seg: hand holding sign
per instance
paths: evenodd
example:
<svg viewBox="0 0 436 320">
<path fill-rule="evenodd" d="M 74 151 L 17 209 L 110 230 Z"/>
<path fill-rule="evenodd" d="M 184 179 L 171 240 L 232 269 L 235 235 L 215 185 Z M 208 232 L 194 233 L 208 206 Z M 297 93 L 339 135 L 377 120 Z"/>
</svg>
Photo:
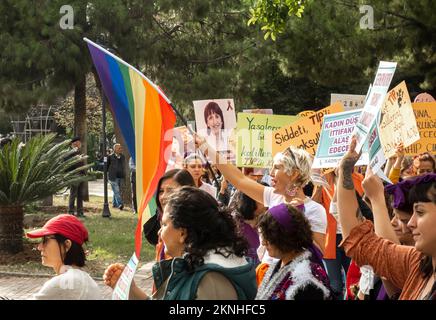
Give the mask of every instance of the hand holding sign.
<svg viewBox="0 0 436 320">
<path fill-rule="evenodd" d="M 122 273 L 125 267 L 125 265 L 120 263 L 115 263 L 107 267 L 104 273 L 103 278 L 105 284 L 113 289 L 114 289 L 116 284 Z"/>
<path fill-rule="evenodd" d="M 372 203 L 376 199 L 382 197 L 383 197 L 384 200 L 384 187 L 381 179 L 376 175 L 372 172 L 371 168 L 368 167 L 366 172 L 365 177 L 362 183 L 362 186 L 365 194 Z"/>
<path fill-rule="evenodd" d="M 345 186 L 346 182 L 345 180 L 344 182 L 344 187 L 348 189 L 350 189 L 354 188 L 353 181 L 352 183 L 351 176 L 354 167 L 359 159 L 361 155 L 361 150 L 360 153 L 356 152 L 357 141 L 356 136 L 353 136 L 348 150 L 347 152 L 342 159 L 340 163 L 340 170 L 341 170 L 345 173 L 343 177 L 348 176 L 350 177 L 347 182 L 351 182 L 351 186 L 349 183 Z"/>
</svg>

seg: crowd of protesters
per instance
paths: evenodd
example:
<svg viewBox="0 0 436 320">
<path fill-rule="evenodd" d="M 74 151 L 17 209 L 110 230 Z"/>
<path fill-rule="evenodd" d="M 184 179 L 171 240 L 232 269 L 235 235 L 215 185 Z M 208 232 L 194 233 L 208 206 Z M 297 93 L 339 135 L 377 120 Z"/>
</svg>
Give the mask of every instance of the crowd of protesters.
<svg viewBox="0 0 436 320">
<path fill-rule="evenodd" d="M 201 153 L 186 156 L 183 169 L 170 170 L 158 183 L 159 202 L 157 214 L 144 225 L 144 233 L 149 242 L 156 246 L 156 263 L 153 268 L 154 284 L 153 290 L 149 295 L 133 284 L 130 291 L 130 299 L 247 299 L 276 300 L 323 300 L 346 299 L 359 300 L 436 299 L 435 269 L 436 263 L 436 169 L 434 156 L 429 153 L 421 154 L 409 159 L 405 156 L 402 144 L 397 145 L 396 156 L 387 162 L 385 170 L 392 183 L 384 182 L 368 168 L 354 167 L 360 155 L 356 153 L 354 139 L 338 167 L 324 172 L 325 185 L 314 184 L 311 156 L 303 150 L 291 147 L 275 156 L 273 166 L 268 174 L 253 177 L 254 169 L 237 167 L 219 159 L 220 155 L 203 138 L 196 136 L 196 144 L 215 164 L 209 168 Z M 103 278 L 110 287 L 114 286 L 124 265 L 117 263 L 108 267 Z M 192 179 L 174 179 L 175 175 L 188 176 L 188 172 Z M 216 184 L 209 173 L 214 172 Z"/>
<path fill-rule="evenodd" d="M 321 185 L 313 179 L 312 158 L 305 150 L 290 147 L 275 156 L 270 171 L 248 168 L 240 168 L 219 159 L 221 155 L 200 136 L 195 136 L 197 152 L 185 157 L 182 168 L 167 171 L 159 180 L 156 192 L 157 212 L 142 226 L 145 239 L 156 248 L 155 264 L 152 270 L 154 284 L 152 292 L 146 293 L 132 281 L 129 299 L 154 299 L 183 300 L 202 299 L 320 300 L 350 299 L 355 300 L 436 300 L 436 163 L 434 155 L 427 153 L 407 157 L 402 143 L 396 147 L 396 156 L 388 160 L 384 168 L 388 183 L 368 168 L 355 167 L 360 155 L 355 150 L 356 141 L 353 137 L 349 148 L 337 168 L 323 171 L 325 184 Z M 82 245 L 88 238 L 88 232 L 76 216 L 60 215 L 47 223 L 42 229 L 27 233 L 28 237 L 44 239 L 38 247 L 42 254 L 43 264 L 53 268 L 57 274 L 35 295 L 35 299 L 71 298 L 78 299 L 101 299 L 101 293 L 93 280 L 81 268 L 86 264 Z M 115 145 L 109 168 L 111 184 L 115 194 L 120 182 L 124 158 L 120 145 Z M 114 288 L 125 265 L 115 262 L 107 268 L 103 277 L 107 285 Z M 70 213 L 74 211 L 74 198 L 78 199 L 76 215 L 80 217 L 83 213 L 78 190 L 73 189 Z M 65 280 L 79 289 L 64 293 Z M 124 208 L 119 195 L 114 195 L 114 207 Z M 205 156 L 212 160 L 212 166 L 205 160 Z M 77 141 L 73 141 L 73 147 L 78 148 Z"/>
</svg>

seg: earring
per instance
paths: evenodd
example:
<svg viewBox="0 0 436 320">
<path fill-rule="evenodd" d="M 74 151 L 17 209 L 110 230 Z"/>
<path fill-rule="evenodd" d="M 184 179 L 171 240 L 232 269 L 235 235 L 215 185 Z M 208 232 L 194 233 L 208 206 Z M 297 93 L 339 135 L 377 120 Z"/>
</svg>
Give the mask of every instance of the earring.
<svg viewBox="0 0 436 320">
<path fill-rule="evenodd" d="M 298 189 L 297 185 L 293 184 L 292 185 L 288 184 L 288 185 L 285 192 L 287 196 L 294 197 L 297 193 L 297 189 Z"/>
</svg>

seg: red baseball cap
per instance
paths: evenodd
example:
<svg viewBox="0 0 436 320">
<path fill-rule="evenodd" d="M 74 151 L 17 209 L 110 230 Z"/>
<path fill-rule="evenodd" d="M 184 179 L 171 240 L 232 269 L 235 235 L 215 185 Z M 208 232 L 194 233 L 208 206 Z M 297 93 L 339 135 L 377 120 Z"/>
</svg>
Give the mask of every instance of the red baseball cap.
<svg viewBox="0 0 436 320">
<path fill-rule="evenodd" d="M 81 245 L 88 240 L 88 232 L 84 225 L 79 219 L 72 215 L 66 214 L 61 214 L 51 219 L 40 229 L 35 230 L 27 233 L 27 237 L 32 238 L 40 238 L 48 235 L 52 235 L 59 234 Z"/>
</svg>

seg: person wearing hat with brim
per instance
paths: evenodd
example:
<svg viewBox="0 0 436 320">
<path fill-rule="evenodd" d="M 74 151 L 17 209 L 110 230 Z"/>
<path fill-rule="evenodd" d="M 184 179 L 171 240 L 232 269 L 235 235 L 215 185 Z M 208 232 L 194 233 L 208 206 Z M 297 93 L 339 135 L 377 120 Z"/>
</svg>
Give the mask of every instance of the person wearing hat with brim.
<svg viewBox="0 0 436 320">
<path fill-rule="evenodd" d="M 80 220 L 74 216 L 67 214 L 61 214 L 51 219 L 41 228 L 27 233 L 27 237 L 32 238 L 42 238 L 37 248 L 41 253 L 42 265 L 53 268 L 56 274 L 56 276 L 46 282 L 40 290 L 34 295 L 32 299 L 37 300 L 99 300 L 103 299 L 100 289 L 95 281 L 91 278 L 89 274 L 81 269 L 85 264 L 86 257 L 83 245 L 88 239 L 88 231 Z"/>
<path fill-rule="evenodd" d="M 85 217 L 83 210 L 83 194 L 84 182 L 80 182 L 80 183 L 72 185 L 70 187 L 69 206 L 68 213 L 72 215 L 76 215 L 79 217 Z M 80 155 L 81 141 L 80 137 L 77 136 L 72 138 L 71 143 L 72 150 L 76 151 L 69 156 L 73 157 L 77 155 Z M 78 163 L 69 169 L 73 170 L 83 165 L 83 163 Z M 75 213 L 75 202 L 77 198 L 77 213 Z"/>
</svg>

